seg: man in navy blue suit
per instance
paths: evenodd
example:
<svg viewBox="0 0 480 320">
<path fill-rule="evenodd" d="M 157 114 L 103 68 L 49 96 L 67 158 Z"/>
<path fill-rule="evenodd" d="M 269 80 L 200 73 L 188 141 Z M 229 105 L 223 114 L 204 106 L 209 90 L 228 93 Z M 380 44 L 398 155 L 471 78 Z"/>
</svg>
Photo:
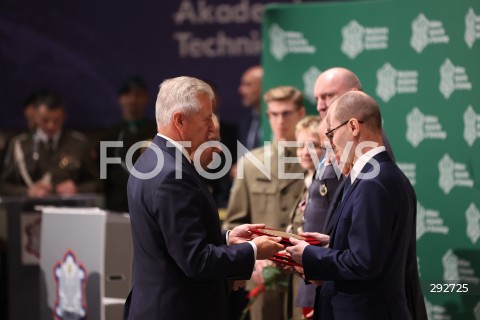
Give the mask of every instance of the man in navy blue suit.
<svg viewBox="0 0 480 320">
<path fill-rule="evenodd" d="M 267 259 L 284 247 L 278 243 L 281 238 L 259 237 L 252 239 L 249 227 L 260 227 L 264 225 L 242 225 L 222 235 L 216 205 L 195 167 L 206 163 L 192 163 L 192 159 L 198 159 L 203 162 L 206 157 L 193 157 L 199 146 L 208 141 L 213 133 L 212 110 L 213 91 L 205 82 L 191 77 L 179 77 L 164 81 L 161 85 L 156 104 L 156 114 L 158 133 L 149 147 L 137 161 L 131 173 L 128 184 L 128 195 L 134 250 L 134 272 L 132 289 L 125 305 L 124 319 L 227 319 L 227 279 L 249 279 L 253 270 L 255 259 Z"/>
<path fill-rule="evenodd" d="M 306 279 L 323 281 L 320 296 L 316 296 L 315 319 L 412 319 L 407 302 L 405 291 L 406 268 L 412 236 L 415 229 L 415 214 L 416 202 L 414 190 L 408 180 L 388 155 L 382 142 L 381 116 L 379 108 L 375 101 L 363 92 L 351 91 L 342 95 L 333 103 L 328 111 L 327 122 L 329 130 L 327 134 L 340 164 L 352 166 L 344 187 L 342 198 L 332 219 L 333 227 L 330 233 L 329 245 L 325 247 L 312 246 L 303 241 L 290 240 L 295 245 L 286 249 L 298 263 L 302 263 Z"/>
</svg>

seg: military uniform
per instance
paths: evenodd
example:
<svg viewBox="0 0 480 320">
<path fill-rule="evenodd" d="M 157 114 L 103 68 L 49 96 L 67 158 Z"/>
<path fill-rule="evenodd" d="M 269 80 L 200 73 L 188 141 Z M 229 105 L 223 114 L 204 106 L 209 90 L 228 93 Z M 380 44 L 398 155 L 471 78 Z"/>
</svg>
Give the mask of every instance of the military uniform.
<svg viewBox="0 0 480 320">
<path fill-rule="evenodd" d="M 54 145 L 49 145 L 38 138 L 38 133 L 24 133 L 13 138 L 8 149 L 1 178 L 0 194 L 5 195 L 17 196 L 26 195 L 30 185 L 40 180 L 52 184 L 54 193 L 57 184 L 69 179 L 73 180 L 76 185 L 78 193 L 98 192 L 102 189 L 99 179 L 98 169 L 92 157 L 90 146 L 85 135 L 75 131 L 61 133 Z"/>
<path fill-rule="evenodd" d="M 137 121 L 123 122 L 113 127 L 106 132 L 102 139 L 104 141 L 123 141 L 123 147 L 111 147 L 107 148 L 107 156 L 110 158 L 114 157 L 121 158 L 122 164 L 107 164 L 107 176 L 104 182 L 107 209 L 122 212 L 128 212 L 127 189 L 126 191 L 129 174 L 125 161 L 126 154 L 132 145 L 140 141 L 152 140 L 157 131 L 156 123 L 144 119 Z M 137 149 L 133 155 L 132 160 L 133 165 L 141 153 L 141 149 Z"/>
<path fill-rule="evenodd" d="M 271 179 L 267 178 L 253 163 L 244 157 L 240 159 L 237 169 L 237 176 L 240 171 L 240 166 L 244 166 L 244 179 L 237 178 L 234 182 L 227 211 L 227 216 L 224 222 L 224 228 L 228 229 L 244 223 L 264 223 L 268 227 L 281 230 L 285 230 L 289 222 L 289 214 L 304 186 L 304 179 L 279 179 L 278 174 L 279 169 L 277 144 L 273 142 L 271 148 L 263 147 L 255 149 L 251 153 L 263 163 L 265 152 L 271 152 Z M 287 290 L 283 288 L 265 291 L 251 307 L 251 320 L 278 320 L 287 319 L 285 311 L 286 307 L 285 303 Z M 284 173 L 303 173 L 304 171 L 299 163 L 285 163 Z M 295 148 L 285 148 L 285 157 L 295 157 Z M 252 281 L 247 284 L 247 289 L 251 289 L 255 286 Z"/>
</svg>

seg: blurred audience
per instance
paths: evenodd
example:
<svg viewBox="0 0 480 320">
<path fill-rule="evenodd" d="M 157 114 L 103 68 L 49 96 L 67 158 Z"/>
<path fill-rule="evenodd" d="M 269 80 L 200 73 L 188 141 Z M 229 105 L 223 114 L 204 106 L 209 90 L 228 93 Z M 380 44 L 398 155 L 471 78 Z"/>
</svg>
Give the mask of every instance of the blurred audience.
<svg viewBox="0 0 480 320">
<path fill-rule="evenodd" d="M 104 181 L 105 191 L 106 208 L 110 210 L 122 212 L 128 212 L 128 205 L 126 188 L 129 175 L 126 160 L 126 156 L 129 149 L 136 143 L 141 141 L 152 140 L 157 131 L 156 123 L 146 118 L 145 112 L 149 102 L 149 95 L 147 85 L 143 78 L 136 76 L 131 76 L 120 87 L 118 91 L 118 102 L 122 117 L 122 121 L 106 131 L 101 140 L 104 141 L 122 141 L 123 147 L 111 147 L 107 148 L 107 157 L 112 158 L 120 158 L 122 163 L 116 164 L 108 164 L 107 169 L 107 175 Z M 133 153 L 132 164 L 137 160 L 143 148 L 139 148 Z"/>
<path fill-rule="evenodd" d="M 76 131 L 64 131 L 63 127 L 66 115 L 62 99 L 54 93 L 45 91 L 33 100 L 33 113 L 34 123 L 29 132 L 15 136 L 10 142 L 0 180 L 0 195 L 25 196 L 42 198 L 51 194 L 56 194 L 66 196 L 78 193 L 97 192 L 101 190 L 97 167 L 91 156 L 92 154 L 86 136 Z"/>
</svg>

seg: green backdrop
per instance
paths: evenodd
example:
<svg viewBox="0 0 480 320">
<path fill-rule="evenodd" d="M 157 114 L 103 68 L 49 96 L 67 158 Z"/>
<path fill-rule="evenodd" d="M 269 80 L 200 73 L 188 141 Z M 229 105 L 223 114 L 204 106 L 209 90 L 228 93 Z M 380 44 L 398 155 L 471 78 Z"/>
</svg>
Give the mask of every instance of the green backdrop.
<svg viewBox="0 0 480 320">
<path fill-rule="evenodd" d="M 381 106 L 385 131 L 391 143 L 398 163 L 414 185 L 418 199 L 417 236 L 418 261 L 430 319 L 480 319 L 480 204 L 480 1 L 457 0 L 453 1 L 439 0 L 438 1 L 394 1 L 273 5 L 267 7 L 262 28 L 263 45 L 262 62 L 265 71 L 263 91 L 278 85 L 292 85 L 304 91 L 308 113 L 316 114 L 315 103 L 312 97 L 314 81 L 320 72 L 335 66 L 347 67 L 358 75 L 366 92 L 374 97 Z M 468 284 L 470 290 L 466 293 L 436 293 L 430 291 L 436 283 L 449 283 Z M 263 123 L 266 140 L 271 135 L 265 116 Z"/>
</svg>

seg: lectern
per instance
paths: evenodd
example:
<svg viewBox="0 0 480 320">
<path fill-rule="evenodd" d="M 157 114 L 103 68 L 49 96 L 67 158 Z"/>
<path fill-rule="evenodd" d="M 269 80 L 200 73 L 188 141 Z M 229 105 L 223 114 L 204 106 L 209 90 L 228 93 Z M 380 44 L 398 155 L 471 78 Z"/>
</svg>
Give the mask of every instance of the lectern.
<svg viewBox="0 0 480 320">
<path fill-rule="evenodd" d="M 133 252 L 129 218 L 128 214 L 119 214 L 107 212 L 97 208 L 70 208 L 44 207 L 42 223 L 40 259 L 40 307 L 42 320 L 61 319 L 93 319 L 106 320 L 121 319 L 124 302 L 130 289 L 132 269 L 132 258 Z"/>
<path fill-rule="evenodd" d="M 66 197 L 54 195 L 39 199 L 24 197 L 0 197 L 0 241 L 6 243 L 6 251 L 2 250 L 0 272 L 0 319 L 14 320 L 23 319 L 36 320 L 40 319 L 39 299 L 39 267 L 42 215 L 38 208 L 44 206 L 71 207 L 95 207 L 101 205 L 101 197 L 97 194 L 79 194 Z"/>
</svg>

